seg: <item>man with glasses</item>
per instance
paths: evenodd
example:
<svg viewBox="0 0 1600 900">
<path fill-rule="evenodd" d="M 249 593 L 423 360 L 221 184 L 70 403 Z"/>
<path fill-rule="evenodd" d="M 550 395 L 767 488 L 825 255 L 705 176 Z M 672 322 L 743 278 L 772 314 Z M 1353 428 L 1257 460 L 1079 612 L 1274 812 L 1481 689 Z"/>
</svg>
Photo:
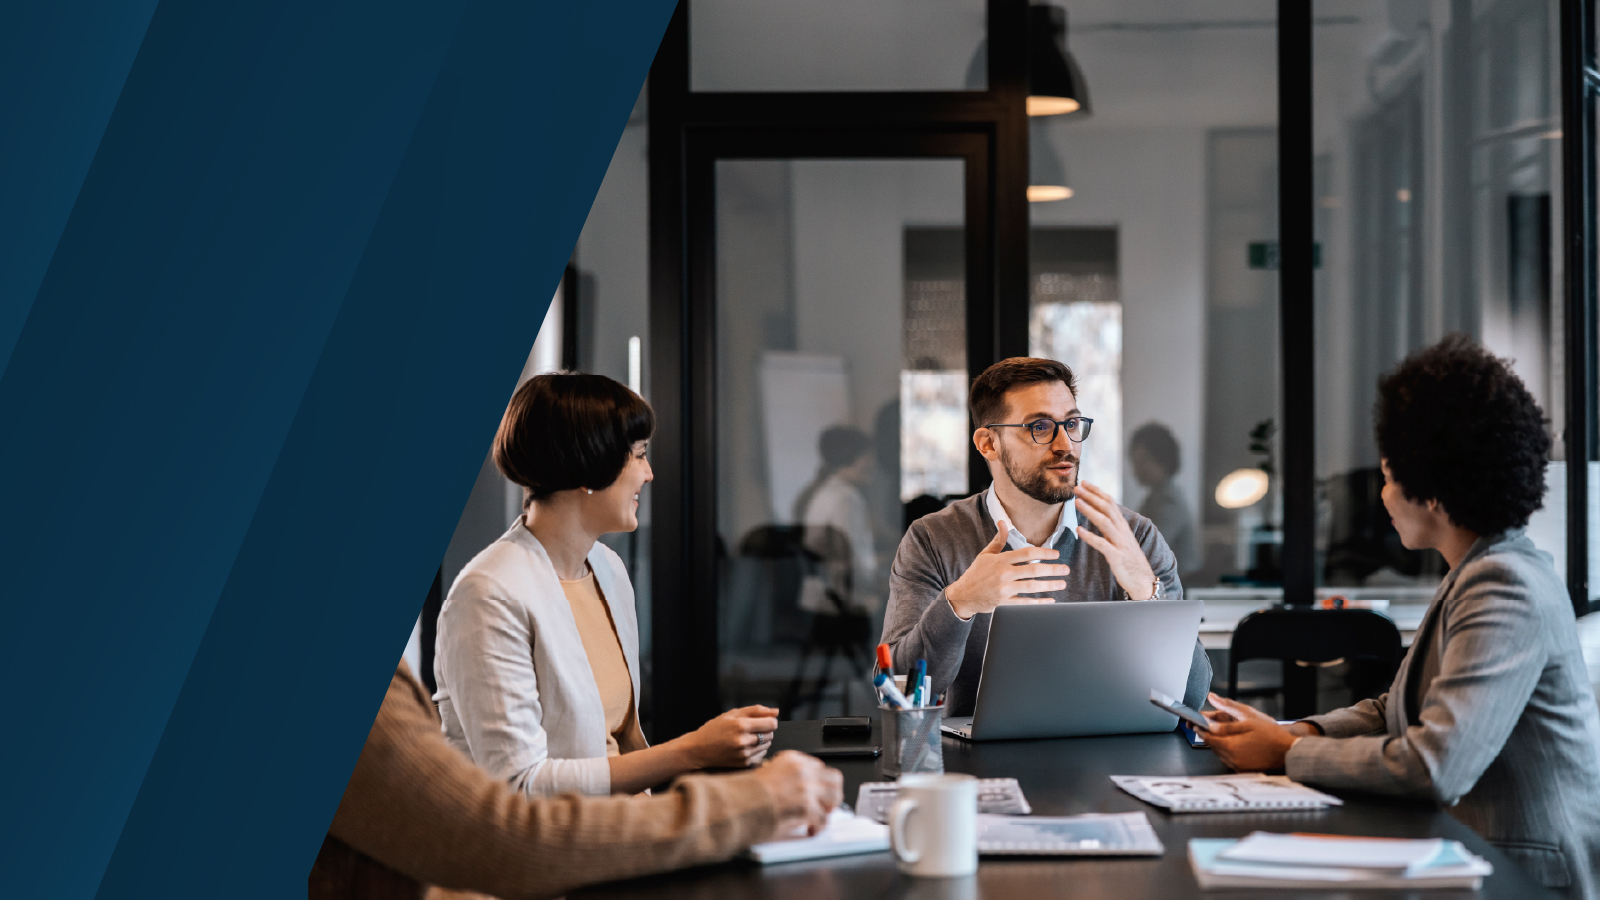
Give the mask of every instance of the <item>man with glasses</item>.
<svg viewBox="0 0 1600 900">
<path fill-rule="evenodd" d="M 992 611 L 1000 605 L 1090 601 L 1180 599 L 1182 594 L 1174 555 L 1151 521 L 1117 504 L 1103 489 L 1079 481 L 1080 452 L 1094 422 L 1077 408 L 1073 372 L 1055 360 L 1018 357 L 997 362 L 978 377 L 969 392 L 969 410 L 977 426 L 972 439 L 991 470 L 992 487 L 913 522 L 899 545 L 891 574 L 883 641 L 891 645 L 896 668 L 907 672 L 917 659 L 925 659 L 935 694 L 948 691 L 946 716 L 972 715 Z M 1184 701 L 1197 709 L 1204 703 L 1213 670 L 1197 640 Z"/>
</svg>

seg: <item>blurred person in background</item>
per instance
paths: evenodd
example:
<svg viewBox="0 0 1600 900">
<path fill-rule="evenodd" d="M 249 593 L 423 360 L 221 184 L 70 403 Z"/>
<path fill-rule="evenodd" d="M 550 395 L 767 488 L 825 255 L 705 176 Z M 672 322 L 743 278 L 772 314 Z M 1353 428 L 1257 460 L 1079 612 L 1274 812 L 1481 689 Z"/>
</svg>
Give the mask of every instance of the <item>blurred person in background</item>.
<svg viewBox="0 0 1600 900">
<path fill-rule="evenodd" d="M 1575 898 L 1600 898 L 1600 715 L 1578 639 L 1571 600 L 1550 556 L 1533 545 L 1523 528 L 1545 498 L 1545 470 L 1551 445 L 1542 409 L 1507 364 L 1458 333 L 1406 359 L 1380 381 L 1375 434 L 1385 480 L 1381 495 L 1405 548 L 1438 550 L 1449 566 L 1386 695 L 1285 726 L 1248 706 L 1214 696 L 1209 742 L 1223 761 L 1239 771 L 1285 769 L 1290 779 L 1324 786 L 1433 801 L 1510 856 L 1536 880 Z"/>
<path fill-rule="evenodd" d="M 1177 558 L 1179 575 L 1186 575 L 1201 568 L 1203 561 L 1194 518 L 1175 480 L 1181 465 L 1181 454 L 1177 440 L 1166 426 L 1157 422 L 1149 422 L 1135 431 L 1129 440 L 1128 455 L 1132 471 L 1137 481 L 1149 490 L 1138 509 L 1139 514 L 1151 520 Z"/>
<path fill-rule="evenodd" d="M 872 525 L 864 490 L 873 478 L 876 463 L 870 438 L 861 430 L 848 426 L 834 426 L 824 431 L 818 440 L 822 464 L 816 477 L 799 495 L 794 506 L 794 519 L 803 526 L 802 547 L 818 562 L 817 571 L 805 575 L 798 601 L 800 608 L 818 615 L 871 614 L 877 610 L 879 598 L 874 591 L 877 569 Z"/>
<path fill-rule="evenodd" d="M 651 874 L 725 860 L 754 843 L 816 833 L 841 800 L 841 774 L 806 755 L 788 750 L 752 772 L 681 777 L 669 789 L 650 797 L 528 797 L 476 767 L 446 742 L 426 691 L 403 662 L 398 666 L 308 879 L 309 900 L 390 900 L 461 896 L 457 891 L 479 892 L 508 900 L 557 897 L 586 884 Z"/>
<path fill-rule="evenodd" d="M 654 423 L 653 410 L 642 398 L 611 378 L 581 372 L 536 375 L 516 389 L 493 444 L 493 458 L 501 473 L 527 491 L 526 511 L 508 532 L 472 559 L 456 579 L 440 610 L 435 666 L 438 705 L 446 740 L 484 769 L 526 795 L 636 793 L 698 768 L 753 766 L 764 758 L 777 724 L 777 709 L 756 705 L 726 712 L 695 731 L 650 748 L 638 724 L 639 640 L 633 589 L 621 558 L 597 539 L 603 534 L 636 530 L 639 491 L 654 478 L 646 454 Z"/>
</svg>

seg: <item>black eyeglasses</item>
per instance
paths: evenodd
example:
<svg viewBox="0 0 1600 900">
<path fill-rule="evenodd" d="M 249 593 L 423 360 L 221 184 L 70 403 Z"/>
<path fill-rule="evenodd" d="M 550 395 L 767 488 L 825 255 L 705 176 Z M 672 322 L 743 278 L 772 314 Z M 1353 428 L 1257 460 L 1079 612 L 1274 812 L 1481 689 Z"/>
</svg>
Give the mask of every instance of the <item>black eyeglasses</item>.
<svg viewBox="0 0 1600 900">
<path fill-rule="evenodd" d="M 1033 441 L 1038 444 L 1051 444 L 1055 439 L 1059 428 L 1065 428 L 1068 437 L 1072 442 L 1081 443 L 1089 436 L 1094 419 L 1085 417 L 1072 417 L 1061 421 L 1052 420 L 1047 418 L 1020 424 L 994 423 L 985 425 L 986 428 L 1015 427 L 1028 429 Z"/>
</svg>

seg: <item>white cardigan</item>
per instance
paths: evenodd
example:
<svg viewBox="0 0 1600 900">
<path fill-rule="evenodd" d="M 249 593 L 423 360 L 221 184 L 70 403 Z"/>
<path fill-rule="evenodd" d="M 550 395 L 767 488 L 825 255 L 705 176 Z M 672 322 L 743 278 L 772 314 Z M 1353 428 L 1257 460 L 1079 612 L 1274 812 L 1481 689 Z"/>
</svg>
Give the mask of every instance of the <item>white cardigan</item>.
<svg viewBox="0 0 1600 900">
<path fill-rule="evenodd" d="M 574 791 L 599 797 L 610 793 L 605 711 L 570 607 L 546 550 L 520 520 L 504 535 L 472 559 L 455 580 L 440 612 L 434 664 L 443 734 L 451 744 L 492 775 L 529 797 Z M 623 563 L 614 551 L 597 541 L 587 558 L 613 621 L 633 683 L 634 697 L 639 697 L 638 630 L 633 591 Z"/>
</svg>

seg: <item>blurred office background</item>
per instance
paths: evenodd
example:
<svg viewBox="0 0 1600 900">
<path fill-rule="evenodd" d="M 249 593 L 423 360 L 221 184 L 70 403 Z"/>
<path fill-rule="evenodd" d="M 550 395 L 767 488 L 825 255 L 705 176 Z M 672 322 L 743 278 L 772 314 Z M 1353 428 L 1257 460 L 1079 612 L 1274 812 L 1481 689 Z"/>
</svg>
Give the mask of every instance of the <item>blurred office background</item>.
<svg viewBox="0 0 1600 900">
<path fill-rule="evenodd" d="M 865 712 L 871 701 L 864 674 L 881 625 L 888 570 L 908 522 L 985 486 L 971 458 L 965 387 L 986 364 L 971 348 L 1001 346 L 1065 361 L 1079 375 L 1079 408 L 1097 421 L 1084 451 L 1083 476 L 1153 517 L 1179 553 L 1186 594 L 1207 600 L 1207 646 L 1222 654 L 1233 620 L 1282 598 L 1282 557 L 1277 4 L 1271 0 L 1072 0 L 1043 15 L 1014 0 L 687 0 L 628 123 L 523 375 L 566 367 L 605 374 L 639 390 L 671 424 L 634 534 L 606 538 L 628 564 L 639 602 L 647 723 L 664 689 L 714 670 L 715 708 L 767 701 L 798 717 Z M 1558 0 L 1317 0 L 1313 2 L 1313 117 L 1316 549 L 1317 600 L 1370 606 L 1413 628 L 1445 568 L 1436 554 L 1405 551 L 1383 511 L 1371 419 L 1377 377 L 1409 352 L 1459 329 L 1509 358 L 1546 411 L 1555 442 L 1546 505 L 1529 530 L 1567 573 L 1567 340 L 1564 302 L 1560 19 Z M 1077 111 L 1028 118 L 1025 276 L 1006 281 L 1008 243 L 974 240 L 1017 202 L 972 169 L 982 157 L 873 135 L 873 124 L 855 120 L 856 146 L 827 117 L 881 101 L 899 117 L 883 131 L 906 134 L 922 108 L 935 131 L 964 97 L 1000 97 L 1021 65 L 989 58 L 991 44 L 1011 52 L 1063 19 L 1062 47 L 1085 88 Z M 439 591 L 519 514 L 521 497 L 486 461 L 440 571 Z M 714 635 L 663 677 L 653 672 L 657 641 L 680 632 L 652 621 L 657 607 Z M 673 123 L 690 156 L 657 156 L 657 171 L 687 171 L 671 188 L 652 181 L 651 121 Z M 693 134 L 740 131 L 742 117 L 761 117 L 763 137 L 694 153 Z M 664 221 L 682 209 L 689 256 L 663 262 Z M 990 315 L 1026 329 L 986 344 L 968 332 Z M 651 500 L 698 463 L 707 477 L 677 486 L 665 513 Z M 431 633 L 426 609 L 410 651 L 425 670 Z M 1002 156 L 1017 134 L 999 125 L 989 151 Z M 693 716 L 673 710 L 656 730 L 666 737 Z M 777 132 L 763 103 L 797 111 Z M 995 21 L 1034 35 L 990 34 Z"/>
</svg>

